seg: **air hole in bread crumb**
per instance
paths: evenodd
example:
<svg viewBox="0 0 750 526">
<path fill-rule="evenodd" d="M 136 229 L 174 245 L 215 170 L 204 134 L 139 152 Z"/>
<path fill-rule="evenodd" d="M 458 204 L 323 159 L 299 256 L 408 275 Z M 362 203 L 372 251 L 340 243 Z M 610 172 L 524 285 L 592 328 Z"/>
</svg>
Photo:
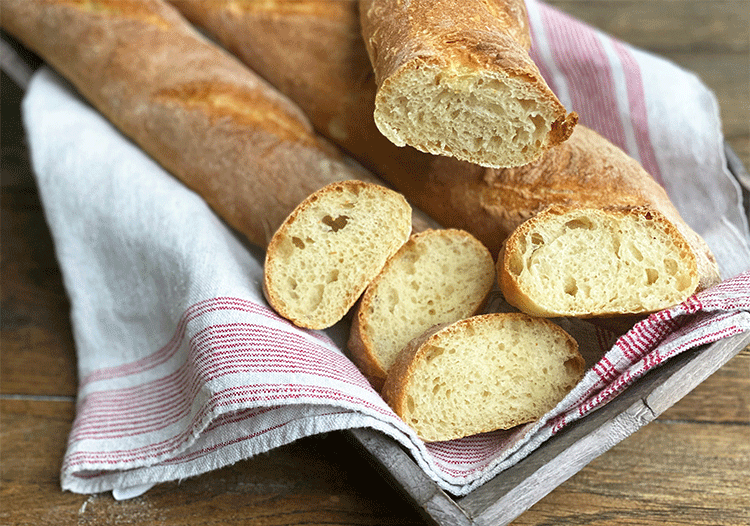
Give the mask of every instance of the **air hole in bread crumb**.
<svg viewBox="0 0 750 526">
<path fill-rule="evenodd" d="M 569 359 L 564 362 L 564 366 L 567 373 L 568 374 L 572 376 L 572 375 L 577 374 L 577 373 L 579 369 L 577 360 L 573 358 L 572 358 L 570 359 Z"/>
<path fill-rule="evenodd" d="M 349 218 L 348 216 L 344 215 L 339 216 L 334 219 L 330 215 L 326 215 L 321 220 L 323 223 L 331 228 L 333 232 L 337 232 L 342 229 L 347 225 Z"/>
<path fill-rule="evenodd" d="M 664 266 L 666 267 L 666 271 L 671 275 L 673 276 L 677 274 L 678 270 L 678 266 L 677 261 L 671 258 L 666 258 L 664 261 Z"/>
<path fill-rule="evenodd" d="M 578 292 L 578 288 L 576 280 L 572 276 L 568 276 L 565 281 L 564 290 L 565 293 L 571 296 L 575 296 Z"/>
<path fill-rule="evenodd" d="M 444 349 L 439 347 L 432 347 L 427 353 L 425 357 L 426 362 L 428 363 L 432 361 L 444 353 Z"/>
<path fill-rule="evenodd" d="M 541 234 L 535 232 L 531 234 L 530 239 L 532 245 L 537 246 L 544 245 L 545 241 Z"/>
<path fill-rule="evenodd" d="M 647 284 L 650 285 L 654 284 L 658 279 L 658 272 L 656 269 L 652 268 L 647 268 L 645 269 L 647 280 Z"/>
<path fill-rule="evenodd" d="M 631 244 L 628 245 L 631 252 L 637 261 L 642 261 L 643 259 L 643 255 L 641 252 L 636 246 L 631 243 Z"/>
<path fill-rule="evenodd" d="M 304 249 L 305 248 L 305 244 L 302 239 L 301 239 L 297 237 L 292 237 L 292 242 L 294 246 L 300 249 Z"/>
<path fill-rule="evenodd" d="M 565 227 L 569 229 L 584 229 L 591 230 L 595 227 L 592 222 L 589 218 L 584 217 L 580 217 L 571 220 L 565 223 Z"/>
</svg>

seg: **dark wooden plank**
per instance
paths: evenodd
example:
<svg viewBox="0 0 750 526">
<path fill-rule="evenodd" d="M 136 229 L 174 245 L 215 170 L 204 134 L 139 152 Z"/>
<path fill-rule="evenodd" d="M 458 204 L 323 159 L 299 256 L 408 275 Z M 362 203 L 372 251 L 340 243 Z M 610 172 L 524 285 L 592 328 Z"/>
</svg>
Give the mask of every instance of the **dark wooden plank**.
<svg viewBox="0 0 750 526">
<path fill-rule="evenodd" d="M 6 396 L 0 403 L 2 422 L 0 441 L 3 445 L 3 460 L 0 464 L 0 524 L 26 525 L 111 524 L 161 524 L 165 525 L 200 524 L 216 525 L 237 524 L 300 525 L 304 524 L 399 525 L 423 524 L 421 517 L 406 500 L 379 477 L 359 454 L 347 445 L 342 435 L 335 433 L 306 439 L 223 469 L 187 480 L 159 485 L 140 497 L 127 501 L 115 501 L 110 494 L 82 495 L 59 491 L 59 471 L 75 409 L 73 401 L 11 399 Z"/>
<path fill-rule="evenodd" d="M 746 425 L 712 425 L 683 422 L 662 423 L 657 419 L 613 448 L 605 455 L 596 459 L 513 522 L 515 526 L 548 524 L 602 526 L 629 526 L 659 524 L 665 526 L 732 525 L 750 524 L 750 495 L 747 490 L 750 486 L 750 427 Z"/>
<path fill-rule="evenodd" d="M 658 420 L 662 422 L 687 422 L 725 425 L 734 424 L 750 427 L 750 349 L 747 348 L 699 385 L 687 396 L 665 411 Z"/>
<path fill-rule="evenodd" d="M 77 378 L 75 354 L 69 315 L 70 308 L 60 272 L 55 259 L 52 242 L 35 188 L 18 185 L 2 187 L 0 202 L 0 249 L 2 253 L 0 272 L 2 310 L 2 367 L 0 371 L 0 393 L 15 394 L 72 396 L 76 394 Z"/>
<path fill-rule="evenodd" d="M 642 0 L 546 0 L 547 3 L 609 34 L 639 47 L 661 53 L 676 51 L 727 53 L 739 52 L 746 53 L 750 45 L 747 38 L 750 13 L 746 0 L 678 0 L 664 1 Z"/>
</svg>

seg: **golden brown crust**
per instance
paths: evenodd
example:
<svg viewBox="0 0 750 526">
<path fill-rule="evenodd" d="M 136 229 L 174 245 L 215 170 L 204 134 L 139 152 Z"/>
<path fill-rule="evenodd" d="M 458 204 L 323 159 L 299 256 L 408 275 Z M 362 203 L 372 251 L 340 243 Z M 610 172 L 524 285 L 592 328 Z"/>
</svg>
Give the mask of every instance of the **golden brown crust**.
<svg viewBox="0 0 750 526">
<path fill-rule="evenodd" d="M 536 158 L 545 150 L 566 140 L 572 132 L 577 122 L 577 114 L 569 114 L 549 87 L 528 53 L 530 38 L 524 0 L 412 0 L 408 2 L 393 2 L 389 0 L 361 0 L 360 5 L 360 17 L 364 42 L 373 67 L 378 90 L 375 99 L 376 119 L 386 135 L 392 109 L 393 89 L 402 95 L 401 85 L 403 76 L 419 69 L 433 69 L 447 76 L 464 71 L 470 71 L 487 78 L 514 79 L 526 97 L 536 101 L 554 116 L 551 130 L 540 144 L 529 145 L 528 152 L 514 152 L 512 156 L 504 155 L 506 164 L 481 154 L 461 154 L 454 148 L 436 148 L 416 139 L 411 144 L 423 151 L 441 151 L 445 154 L 473 161 L 486 166 L 507 166 L 523 164 Z"/>
<path fill-rule="evenodd" d="M 163 2 L 152 0 L 113 1 L 39 0 L 4 0 L 2 26 L 69 80 L 109 120 L 174 175 L 202 196 L 217 213 L 253 243 L 264 247 L 277 227 L 298 203 L 308 195 L 332 181 L 356 178 L 375 181 L 366 171 L 344 159 L 334 147 L 316 135 L 307 118 L 297 106 L 229 54 L 200 35 L 175 9 Z"/>
<path fill-rule="evenodd" d="M 397 259 L 401 253 L 413 251 L 414 246 L 419 244 L 423 238 L 436 235 L 447 236 L 454 239 L 463 239 L 468 243 L 477 243 L 476 239 L 466 232 L 452 229 L 447 230 L 428 230 L 413 235 L 386 264 L 379 275 L 372 281 L 359 300 L 353 316 L 347 345 L 352 359 L 365 375 L 376 390 L 380 390 L 387 375 L 387 371 L 383 366 L 382 359 L 378 359 L 378 351 L 375 343 L 370 336 L 372 334 L 371 323 L 372 318 L 370 308 L 375 302 L 379 284 L 388 276 L 390 268 L 397 263 Z M 492 288 L 488 286 L 486 294 L 477 301 L 471 312 L 466 313 L 465 317 L 475 315 L 483 310 L 489 298 Z M 484 248 L 488 263 L 492 261 L 488 251 Z M 477 263 L 477 268 L 483 267 Z"/>
<path fill-rule="evenodd" d="M 477 324 L 494 319 L 500 320 L 504 323 L 511 320 L 523 320 L 535 324 L 544 325 L 550 330 L 558 334 L 564 338 L 568 356 L 566 363 L 572 369 L 573 375 L 579 379 L 583 376 L 585 369 L 585 361 L 578 350 L 578 344 L 574 338 L 564 331 L 561 327 L 546 319 L 540 318 L 533 318 L 523 313 L 493 313 L 474 316 L 451 324 L 441 324 L 431 328 L 420 336 L 411 341 L 398 355 L 396 361 L 389 371 L 382 389 L 381 395 L 398 416 L 403 419 L 409 412 L 407 405 L 407 392 L 413 376 L 423 360 L 434 346 L 440 347 L 440 341 L 454 333 L 460 333 Z M 510 422 L 503 427 L 508 428 L 528 422 L 528 420 Z M 486 428 L 481 430 L 475 430 L 471 434 L 492 431 L 497 428 Z M 567 389 L 572 389 L 575 385 L 569 385 Z"/>
<path fill-rule="evenodd" d="M 591 208 L 579 206 L 551 205 L 518 227 L 505 242 L 496 264 L 499 285 L 506 301 L 526 313 L 534 316 L 549 317 L 571 316 L 584 318 L 610 316 L 639 315 L 650 312 L 642 308 L 632 311 L 626 311 L 613 307 L 608 310 L 592 311 L 585 308 L 578 310 L 559 310 L 545 303 L 548 297 L 531 297 L 520 283 L 516 272 L 511 268 L 513 259 L 524 252 L 522 245 L 524 239 L 528 239 L 530 232 L 544 230 L 546 224 L 557 216 L 568 218 L 606 216 L 624 224 L 628 217 L 634 218 L 631 224 L 642 218 L 648 219 L 642 224 L 647 224 L 664 239 L 669 239 L 673 247 L 674 255 L 693 285 L 685 289 L 686 297 L 700 289 L 699 272 L 696 254 L 689 242 L 672 222 L 660 212 L 651 207 L 637 206 L 603 207 Z"/>
<path fill-rule="evenodd" d="M 304 199 L 289 215 L 275 232 L 268 245 L 265 256 L 263 286 L 263 292 L 269 303 L 278 314 L 299 326 L 312 329 L 325 329 L 340 321 L 357 301 L 365 289 L 387 262 L 407 240 L 411 232 L 411 208 L 402 195 L 380 185 L 357 180 L 346 180 L 329 184 Z M 291 233 L 296 222 L 307 214 L 307 219 L 314 218 L 315 222 L 306 234 L 312 238 L 308 242 L 325 243 L 325 235 L 321 236 L 319 219 L 306 213 L 318 202 L 323 202 L 337 208 L 347 205 L 360 221 L 370 212 L 370 208 L 354 205 L 353 195 L 365 200 L 370 205 L 376 201 L 382 202 L 389 210 L 388 224 L 381 222 L 372 234 L 379 242 L 372 242 L 368 248 L 368 256 L 372 259 L 366 262 L 366 268 L 350 268 L 354 263 L 349 252 L 351 248 L 333 240 L 328 252 L 312 252 L 322 259 L 310 260 L 310 256 L 304 256 L 307 268 L 317 268 L 306 275 L 316 278 L 327 270 L 335 269 L 337 277 L 333 281 L 344 284 L 339 293 L 335 295 L 321 289 L 321 303 L 325 308 L 314 312 L 302 307 L 302 299 L 287 302 L 281 292 L 289 287 L 286 279 L 289 259 L 284 252 L 284 245 L 291 237 L 293 244 L 296 240 Z M 295 279 L 304 280 L 306 276 L 295 276 Z M 343 226 L 352 218 L 346 217 Z M 334 231 L 339 230 L 326 223 Z M 311 282 L 301 286 L 312 286 Z M 339 278 L 339 269 L 343 270 Z"/>
<path fill-rule="evenodd" d="M 357 0 L 322 2 L 315 0 L 293 2 L 299 9 L 293 13 L 283 7 L 237 12 L 232 9 L 234 2 L 222 0 L 205 4 L 200 0 L 179 0 L 178 5 L 206 8 L 192 20 L 214 34 L 256 71 L 299 104 L 319 131 L 341 146 L 404 194 L 414 206 L 424 211 L 443 226 L 466 230 L 482 241 L 495 257 L 508 235 L 523 222 L 548 205 L 585 206 L 652 206 L 670 218 L 690 242 L 697 255 L 702 288 L 714 283 L 718 276 L 715 262 L 706 245 L 680 218 L 663 189 L 638 163 L 594 131 L 578 125 L 569 139 L 526 166 L 501 170 L 485 168 L 448 157 L 425 154 L 409 147 L 399 148 L 379 133 L 373 119 L 376 87 L 365 46 L 360 36 Z M 311 16 L 298 7 L 303 4 L 310 6 Z M 310 63 L 320 64 L 320 68 L 309 68 Z"/>
<path fill-rule="evenodd" d="M 405 410 L 405 399 L 404 392 L 410 381 L 418 361 L 418 357 L 424 345 L 452 324 L 445 323 L 436 325 L 408 343 L 406 347 L 398 354 L 394 363 L 388 373 L 381 390 L 381 395 L 398 416 L 403 415 Z"/>
</svg>

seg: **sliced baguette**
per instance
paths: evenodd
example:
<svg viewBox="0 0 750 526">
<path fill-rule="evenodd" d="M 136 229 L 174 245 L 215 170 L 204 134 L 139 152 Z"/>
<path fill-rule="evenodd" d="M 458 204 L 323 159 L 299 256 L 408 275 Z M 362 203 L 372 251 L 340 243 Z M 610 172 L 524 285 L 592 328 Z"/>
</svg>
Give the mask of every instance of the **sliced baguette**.
<svg viewBox="0 0 750 526">
<path fill-rule="evenodd" d="M 530 43 L 524 0 L 485 1 L 481 0 L 413 0 L 406 2 L 394 2 L 390 0 L 361 0 L 360 11 L 363 37 L 372 63 L 378 88 L 375 103 L 374 119 L 380 131 L 397 146 L 410 145 L 423 152 L 450 156 L 484 166 L 497 168 L 523 165 L 539 157 L 543 151 L 566 140 L 570 135 L 577 121 L 576 113 L 569 114 L 548 86 L 528 53 Z"/>
<path fill-rule="evenodd" d="M 452 324 L 437 327 L 409 344 L 399 355 L 383 386 L 383 397 L 400 417 L 425 441 L 444 441 L 498 429 L 508 429 L 517 425 L 537 420 L 560 402 L 582 377 L 585 365 L 575 340 L 556 324 L 542 318 L 535 318 L 519 313 L 494 313 L 471 317 Z"/>
<path fill-rule="evenodd" d="M 699 277 L 696 257 L 687 240 L 673 224 L 659 212 L 645 207 L 615 208 L 589 208 L 552 206 L 535 216 L 520 226 L 508 239 L 497 266 L 500 286 L 507 302 L 532 315 L 550 317 L 570 316 L 585 317 L 640 314 L 655 312 L 684 301 L 699 288 Z"/>
<path fill-rule="evenodd" d="M 595 207 L 648 206 L 662 212 L 681 230 L 696 254 L 702 287 L 710 286 L 719 279 L 715 262 L 706 245 L 682 220 L 662 188 L 638 163 L 597 133 L 579 124 L 567 141 L 548 150 L 536 161 L 518 168 L 496 169 L 485 168 L 449 157 L 428 155 L 409 147 L 398 148 L 379 132 L 372 118 L 377 90 L 364 42 L 360 36 L 357 0 L 322 2 L 318 0 L 298 0 L 294 2 L 253 2 L 238 4 L 232 0 L 174 0 L 192 21 L 211 33 L 266 79 L 300 105 L 318 131 L 330 138 L 400 191 L 416 207 L 426 212 L 443 226 L 466 230 L 479 239 L 497 256 L 506 237 L 523 222 L 550 205 Z M 322 68 L 310 68 L 309 64 L 319 62 Z"/>
<path fill-rule="evenodd" d="M 267 248 L 264 269 L 264 293 L 271 306 L 281 315 L 299 326 L 312 329 L 328 328 L 343 318 L 389 259 L 407 240 L 411 232 L 411 208 L 401 195 L 384 187 L 359 181 L 344 181 L 328 185 L 310 196 L 297 206 L 273 236 Z"/>
<path fill-rule="evenodd" d="M 495 279 L 494 261 L 486 247 L 468 233 L 457 230 L 429 230 L 412 236 L 387 263 L 382 271 L 366 289 L 355 311 L 348 345 L 352 358 L 376 389 L 380 389 L 388 371 L 400 350 L 410 341 L 434 325 L 454 321 L 471 316 L 479 312 L 487 300 Z"/>
</svg>

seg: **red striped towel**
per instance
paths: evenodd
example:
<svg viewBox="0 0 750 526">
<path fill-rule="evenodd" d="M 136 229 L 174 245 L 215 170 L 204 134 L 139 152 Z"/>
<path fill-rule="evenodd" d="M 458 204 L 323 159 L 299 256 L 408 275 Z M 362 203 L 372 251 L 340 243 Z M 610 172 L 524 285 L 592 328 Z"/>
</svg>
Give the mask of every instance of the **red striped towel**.
<svg viewBox="0 0 750 526">
<path fill-rule="evenodd" d="M 114 489 L 116 496 L 140 491 L 156 483 L 198 475 L 315 433 L 366 426 L 381 430 L 408 449 L 422 468 L 445 490 L 461 496 L 520 459 L 561 429 L 606 403 L 646 372 L 687 349 L 750 329 L 750 248 L 738 188 L 725 167 L 717 100 L 693 74 L 598 32 L 537 1 L 527 1 L 534 42 L 533 57 L 566 106 L 580 113 L 582 123 L 598 131 L 638 159 L 665 187 L 687 221 L 708 241 L 727 280 L 680 305 L 649 317 L 620 338 L 583 323 L 576 325 L 583 354 L 596 357 L 582 382 L 545 419 L 507 432 L 495 432 L 444 443 L 423 444 L 392 412 L 342 352 L 344 325 L 326 333 L 302 330 L 279 318 L 264 302 L 261 290 L 262 254 L 237 239 L 198 198 L 127 141 L 46 68 L 34 76 L 23 106 L 34 170 L 70 300 L 80 379 L 77 410 L 62 468 L 61 487 L 84 494 Z"/>
</svg>

